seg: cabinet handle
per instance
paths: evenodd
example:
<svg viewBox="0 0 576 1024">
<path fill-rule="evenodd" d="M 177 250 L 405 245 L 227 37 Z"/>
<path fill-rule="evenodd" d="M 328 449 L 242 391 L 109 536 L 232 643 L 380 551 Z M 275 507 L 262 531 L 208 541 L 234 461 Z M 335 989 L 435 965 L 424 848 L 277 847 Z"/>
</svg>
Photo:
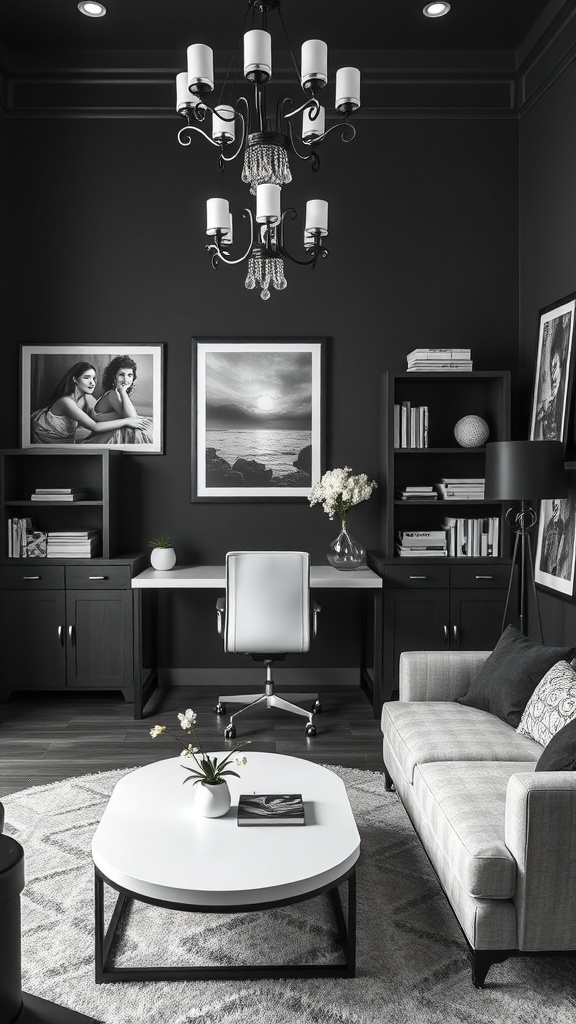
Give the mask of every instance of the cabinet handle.
<svg viewBox="0 0 576 1024">
<path fill-rule="evenodd" d="M 69 640 L 72 645 L 74 645 L 75 639 L 74 627 L 75 626 L 71 625 L 68 628 L 68 632 Z"/>
<path fill-rule="evenodd" d="M 57 629 L 58 635 L 58 637 L 62 646 L 64 645 L 64 633 L 63 626 L 59 625 Z"/>
<path fill-rule="evenodd" d="M 447 646 L 448 644 L 448 627 L 449 626 L 445 625 L 443 627 L 444 645 Z"/>
<path fill-rule="evenodd" d="M 108 577 L 104 575 L 99 575 L 95 576 L 89 576 L 88 579 L 91 580 L 104 580 L 108 579 Z"/>
<path fill-rule="evenodd" d="M 26 575 L 22 577 L 22 579 L 27 580 L 40 580 L 42 576 L 38 575 L 33 575 L 35 576 L 30 575 Z"/>
<path fill-rule="evenodd" d="M 489 580 L 493 579 L 493 575 L 476 575 L 475 579 L 480 580 Z"/>
<path fill-rule="evenodd" d="M 453 639 L 454 643 L 458 643 L 458 628 L 455 624 L 453 627 Z"/>
<path fill-rule="evenodd" d="M 424 580 L 428 578 L 426 575 L 411 575 L 410 574 L 409 579 L 414 580 Z"/>
</svg>

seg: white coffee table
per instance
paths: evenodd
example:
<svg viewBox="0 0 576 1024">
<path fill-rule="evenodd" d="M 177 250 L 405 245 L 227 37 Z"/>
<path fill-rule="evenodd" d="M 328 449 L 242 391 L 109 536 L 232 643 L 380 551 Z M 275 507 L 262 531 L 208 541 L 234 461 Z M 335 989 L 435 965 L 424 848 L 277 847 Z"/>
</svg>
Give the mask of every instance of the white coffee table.
<svg viewBox="0 0 576 1024">
<path fill-rule="evenodd" d="M 180 757 L 163 760 L 134 771 L 118 781 L 93 839 L 92 852 L 95 869 L 95 954 L 96 982 L 139 980 L 175 980 L 266 977 L 354 976 L 355 968 L 356 924 L 355 865 L 360 853 L 360 839 L 343 782 L 332 772 L 306 760 L 277 754 L 245 751 L 249 763 L 238 769 L 241 779 L 228 778 L 233 804 L 225 816 L 215 819 L 201 818 L 194 810 L 194 784 L 182 785 L 185 774 Z M 310 964 L 256 966 L 116 967 L 110 962 L 110 950 L 127 900 L 132 899 L 187 912 L 218 913 L 257 911 L 309 899 L 326 891 L 331 895 L 344 956 L 342 965 Z M 239 793 L 302 792 L 307 823 L 303 826 L 238 827 L 236 816 Z M 104 923 L 104 883 L 120 892 L 107 931 Z M 348 889 L 347 912 L 345 917 L 337 888 L 346 880 Z"/>
</svg>

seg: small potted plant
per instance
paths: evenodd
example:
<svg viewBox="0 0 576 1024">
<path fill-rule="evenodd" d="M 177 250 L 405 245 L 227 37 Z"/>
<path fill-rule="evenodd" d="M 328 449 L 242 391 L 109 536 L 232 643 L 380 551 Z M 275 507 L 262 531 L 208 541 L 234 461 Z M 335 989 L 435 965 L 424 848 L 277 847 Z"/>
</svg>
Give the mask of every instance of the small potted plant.
<svg viewBox="0 0 576 1024">
<path fill-rule="evenodd" d="M 166 536 L 158 536 L 153 538 L 148 542 L 152 549 L 150 559 L 152 567 L 157 570 L 171 570 L 176 563 L 176 555 L 170 538 Z"/>
</svg>

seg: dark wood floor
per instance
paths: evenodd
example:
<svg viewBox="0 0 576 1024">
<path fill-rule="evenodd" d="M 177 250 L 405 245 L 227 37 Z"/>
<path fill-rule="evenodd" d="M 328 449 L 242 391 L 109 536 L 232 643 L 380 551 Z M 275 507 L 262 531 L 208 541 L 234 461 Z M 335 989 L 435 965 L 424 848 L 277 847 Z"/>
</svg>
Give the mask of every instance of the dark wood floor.
<svg viewBox="0 0 576 1024">
<path fill-rule="evenodd" d="M 157 723 L 166 725 L 184 738 L 175 714 L 191 706 L 198 713 L 198 731 L 205 750 L 225 750 L 235 743 L 223 740 L 223 728 L 228 719 L 219 719 L 214 710 L 216 693 L 211 689 L 191 691 L 187 686 L 156 690 L 147 706 L 145 720 L 133 720 L 133 708 L 117 693 L 27 693 L 13 696 L 0 707 L 0 797 L 22 789 L 80 775 L 126 767 L 136 767 L 167 757 L 176 756 L 180 742 L 166 737 L 151 739 L 149 729 Z M 359 688 L 339 688 L 320 694 L 323 712 L 317 716 L 317 736 L 309 739 L 305 735 L 306 719 L 275 710 L 262 710 L 247 714 L 237 725 L 237 740 L 250 739 L 252 749 L 287 754 L 321 763 L 382 772 L 382 746 L 379 726 L 366 696 Z"/>
</svg>

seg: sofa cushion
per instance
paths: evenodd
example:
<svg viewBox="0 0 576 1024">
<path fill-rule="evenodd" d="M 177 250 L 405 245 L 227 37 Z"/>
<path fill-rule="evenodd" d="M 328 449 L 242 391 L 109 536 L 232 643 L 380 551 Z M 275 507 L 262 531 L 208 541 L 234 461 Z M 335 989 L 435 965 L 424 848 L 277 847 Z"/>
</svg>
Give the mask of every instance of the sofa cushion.
<svg viewBox="0 0 576 1024">
<path fill-rule="evenodd" d="M 505 844 L 505 816 L 507 787 L 510 776 L 517 770 L 533 770 L 533 763 L 509 762 L 440 762 L 432 764 L 419 765 L 414 774 L 414 789 L 416 800 L 438 845 L 449 860 L 450 868 L 466 892 L 475 897 L 504 899 L 513 897 L 516 887 L 516 861 Z"/>
<path fill-rule="evenodd" d="M 517 731 L 531 737 L 544 746 L 548 744 L 554 735 L 576 716 L 576 673 L 566 661 L 560 661 L 549 670 L 537 686 L 524 709 Z"/>
<path fill-rule="evenodd" d="M 574 657 L 575 648 L 546 647 L 521 633 L 514 626 L 508 626 L 491 654 L 479 670 L 466 694 L 458 699 L 461 704 L 490 712 L 516 729 L 528 701 L 537 685 L 550 668 L 560 660 L 569 661 Z"/>
<path fill-rule="evenodd" d="M 555 734 L 545 748 L 536 765 L 535 771 L 576 771 L 576 719 L 573 719 Z"/>
<path fill-rule="evenodd" d="M 384 736 L 384 759 L 386 763 L 386 745 L 392 747 L 407 781 L 412 783 L 416 765 L 432 762 L 449 761 L 504 761 L 537 762 L 542 747 L 530 738 L 519 734 L 504 722 L 487 712 L 463 706 L 455 702 L 394 702 L 384 703 L 382 714 L 382 729 Z"/>
</svg>

